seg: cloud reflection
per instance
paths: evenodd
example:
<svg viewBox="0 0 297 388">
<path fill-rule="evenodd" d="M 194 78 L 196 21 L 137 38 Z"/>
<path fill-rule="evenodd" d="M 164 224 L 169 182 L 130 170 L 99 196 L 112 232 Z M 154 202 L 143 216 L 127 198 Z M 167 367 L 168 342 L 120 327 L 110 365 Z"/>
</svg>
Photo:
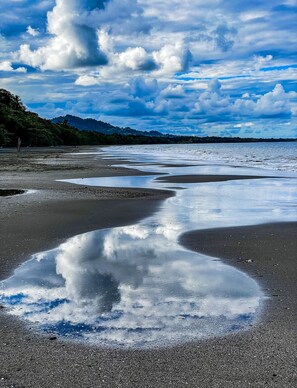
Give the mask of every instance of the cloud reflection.
<svg viewBox="0 0 297 388">
<path fill-rule="evenodd" d="M 25 318 L 42 329 L 75 338 L 79 337 L 100 345 L 124 347 L 141 347 L 162 346 L 196 338 L 202 338 L 225 333 L 242 328 L 251 321 L 259 305 L 261 294 L 256 283 L 241 272 L 203 255 L 198 255 L 182 248 L 167 237 L 167 233 L 159 233 L 153 228 L 141 225 L 97 231 L 73 237 L 54 250 L 33 256 L 31 260 L 19 267 L 13 276 L 2 283 L 1 300 L 7 304 L 13 305 L 12 313 Z M 21 293 L 22 297 L 15 304 L 16 296 Z"/>
</svg>

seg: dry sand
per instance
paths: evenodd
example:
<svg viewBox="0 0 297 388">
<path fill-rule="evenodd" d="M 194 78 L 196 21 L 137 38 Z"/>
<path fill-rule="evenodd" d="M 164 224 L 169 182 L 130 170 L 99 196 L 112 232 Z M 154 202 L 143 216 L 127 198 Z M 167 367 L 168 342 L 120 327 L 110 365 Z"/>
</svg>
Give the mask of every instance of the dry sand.
<svg viewBox="0 0 297 388">
<path fill-rule="evenodd" d="M 91 348 L 56 340 L 34 334 L 21 322 L 6 315 L 5 308 L 0 310 L 0 387 L 74 387 L 239 387 L 274 387 L 287 388 L 296 386 L 296 281 L 297 223 L 288 223 L 192 232 L 181 237 L 181 242 L 191 249 L 223 258 L 225 262 L 244 270 L 257 279 L 269 297 L 260 321 L 248 331 L 212 340 L 193 343 L 169 349 L 146 351 L 128 351 Z M 0 234 L 1 238 L 0 275 L 2 279 L 8 276 L 17 265 L 27 259 L 30 254 L 56 246 L 68 237 L 91 230 L 133 223 L 157 210 L 163 199 L 169 196 L 171 192 L 133 189 L 87 188 L 55 181 L 59 179 L 81 177 L 137 174 L 137 171 L 110 167 L 110 162 L 87 155 L 77 157 L 64 152 L 70 149 L 28 150 L 19 159 L 14 154 L 0 153 L 0 189 L 35 189 L 37 193 L 10 197 L 0 197 Z"/>
</svg>

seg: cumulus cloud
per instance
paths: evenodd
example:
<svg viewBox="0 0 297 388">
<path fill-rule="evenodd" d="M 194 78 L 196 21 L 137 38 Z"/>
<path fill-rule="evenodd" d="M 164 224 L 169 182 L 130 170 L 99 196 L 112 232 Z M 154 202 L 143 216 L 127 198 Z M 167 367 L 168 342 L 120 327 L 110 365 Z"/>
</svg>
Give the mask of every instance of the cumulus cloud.
<svg viewBox="0 0 297 388">
<path fill-rule="evenodd" d="M 159 65 L 161 73 L 170 74 L 177 72 L 187 71 L 192 57 L 191 52 L 185 46 L 182 42 L 178 42 L 174 44 L 168 44 L 162 47 L 159 51 L 155 51 L 153 54 L 156 63 Z"/>
<path fill-rule="evenodd" d="M 157 66 L 152 56 L 148 54 L 144 48 L 142 47 L 137 47 L 133 48 L 129 47 L 127 50 L 119 54 L 118 55 L 118 62 L 121 67 L 125 67 L 132 70 L 152 70 L 156 68 Z"/>
<path fill-rule="evenodd" d="M 228 95 L 224 95 L 221 91 L 221 83 L 217 80 L 213 80 L 209 82 L 208 89 L 204 92 L 200 94 L 196 103 L 194 107 L 194 112 L 197 114 L 203 114 L 207 117 L 211 117 L 219 115 L 230 113 L 231 103 Z"/>
<path fill-rule="evenodd" d="M 4 62 L 0 62 L 0 71 L 13 71 L 12 65 L 10 61 L 2 61 Z"/>
<path fill-rule="evenodd" d="M 171 84 L 166 87 L 166 88 L 162 90 L 161 95 L 162 96 L 165 98 L 182 98 L 184 95 L 184 89 L 182 85 L 171 85 Z"/>
<path fill-rule="evenodd" d="M 97 29 L 89 23 L 89 18 L 92 18 L 92 13 L 100 12 L 104 5 L 104 1 L 76 1 L 66 2 L 62 0 L 56 0 L 56 4 L 52 11 L 48 13 L 48 33 L 52 35 L 46 46 L 38 48 L 37 50 L 32 50 L 28 44 L 21 45 L 19 53 L 19 57 L 22 62 L 34 67 L 38 67 L 43 70 L 60 70 L 83 67 L 103 65 L 107 63 L 106 55 L 101 51 L 98 42 L 98 36 Z"/>
<path fill-rule="evenodd" d="M 282 114 L 286 115 L 291 113 L 290 96 L 288 93 L 286 93 L 282 85 L 278 83 L 271 92 L 267 93 L 260 97 L 256 104 L 255 111 L 260 113 L 262 115 L 271 116 Z"/>
<path fill-rule="evenodd" d="M 92 86 L 96 85 L 100 83 L 100 78 L 95 76 L 89 75 L 80 75 L 75 82 L 76 85 L 85 86 Z"/>
<path fill-rule="evenodd" d="M 291 114 L 290 93 L 286 93 L 282 85 L 281 84 L 277 84 L 274 89 L 270 92 L 266 93 L 257 100 L 255 108 L 255 112 L 261 115 L 266 116 L 270 116 L 289 115 Z"/>
<path fill-rule="evenodd" d="M 28 26 L 27 31 L 28 34 L 34 37 L 38 36 L 39 34 L 39 33 L 38 29 L 35 29 L 30 26 Z"/>
<path fill-rule="evenodd" d="M 292 102 L 295 97 L 296 99 L 297 94 L 293 92 L 286 92 L 281 84 L 277 84 L 272 91 L 266 93 L 260 96 L 254 100 L 248 98 L 242 99 L 238 99 L 234 102 L 233 107 L 233 111 L 239 114 L 247 116 L 262 117 L 284 117 L 294 115 L 293 104 Z"/>
<path fill-rule="evenodd" d="M 9 61 L 2 61 L 4 62 L 0 62 L 0 71 L 13 72 L 21 73 L 25 73 L 27 72 L 26 68 L 22 67 L 13 68 L 12 63 Z"/>
<path fill-rule="evenodd" d="M 248 94 L 243 95 L 242 98 L 233 100 L 229 94 L 221 92 L 221 84 L 218 80 L 214 80 L 209 83 L 208 89 L 199 96 L 198 101 L 195 105 L 195 114 L 204 114 L 206 118 L 213 118 L 220 115 L 231 116 L 239 116 L 243 117 L 247 116 L 254 117 L 274 117 L 289 116 L 294 114 L 292 101 L 297 95 L 295 92 L 286 92 L 281 84 L 276 85 L 273 90 L 262 95 L 253 98 Z"/>
<path fill-rule="evenodd" d="M 127 46 L 123 40 L 126 32 L 119 27 L 123 22 L 126 29 L 127 21 L 134 34 L 144 33 L 137 24 L 143 24 L 142 12 L 135 0 L 125 0 L 125 12 L 126 20 L 123 20 L 123 16 L 119 11 L 124 7 L 117 0 L 109 1 L 98 0 L 90 1 L 77 1 L 67 2 L 60 0 L 56 0 L 56 4 L 52 11 L 47 14 L 47 29 L 51 37 L 45 45 L 33 51 L 28 43 L 21 45 L 19 52 L 20 61 L 41 70 L 62 70 L 103 66 L 110 63 L 110 71 L 106 73 L 107 77 L 114 72 L 136 71 L 141 72 L 149 72 L 158 70 L 160 74 L 172 74 L 176 72 L 187 70 L 191 59 L 191 53 L 184 43 L 180 41 L 173 43 L 163 44 L 156 50 L 148 49 L 141 45 Z M 90 85 L 95 83 L 90 80 L 90 74 L 79 77 L 76 83 L 80 85 Z M 37 36 L 38 31 L 29 26 L 26 32 L 32 36 Z M 139 17 L 140 21 L 135 18 L 135 14 Z M 120 47 L 115 47 L 114 43 L 118 46 L 120 42 Z"/>
</svg>

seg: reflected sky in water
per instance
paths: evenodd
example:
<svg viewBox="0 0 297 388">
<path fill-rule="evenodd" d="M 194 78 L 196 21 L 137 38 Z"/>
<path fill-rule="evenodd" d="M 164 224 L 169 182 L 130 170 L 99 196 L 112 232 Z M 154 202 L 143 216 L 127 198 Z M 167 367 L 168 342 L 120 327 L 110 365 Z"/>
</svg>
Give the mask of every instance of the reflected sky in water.
<svg viewBox="0 0 297 388">
<path fill-rule="evenodd" d="M 197 255 L 180 247 L 174 240 L 173 235 L 162 226 L 154 226 L 152 219 L 150 224 L 103 230 L 80 235 L 72 238 L 54 250 L 38 254 L 16 270 L 14 276 L 2 283 L 2 291 L 1 302 L 13 306 L 12 313 L 37 324 L 38 328 L 72 338 L 83 339 L 102 346 L 142 348 L 171 345 L 179 342 L 232 332 L 243 328 L 252 321 L 259 305 L 261 293 L 256 283 L 241 272 L 203 255 Z"/>
<path fill-rule="evenodd" d="M 173 184 L 183 190 L 176 190 L 176 195 L 166 200 L 156 214 L 135 225 L 96 231 L 72 237 L 54 250 L 37 254 L 17 269 L 12 277 L 2 282 L 0 288 L 0 303 L 10 306 L 10 313 L 25 319 L 37 330 L 54 333 L 62 337 L 79 340 L 100 346 L 127 348 L 149 348 L 175 345 L 179 343 L 226 334 L 247 328 L 257 319 L 263 296 L 258 284 L 244 273 L 224 264 L 220 260 L 186 250 L 178 244 L 179 235 L 190 230 L 229 226 L 249 225 L 274 221 L 292 221 L 297 219 L 296 209 L 297 197 L 295 179 L 266 178 L 257 180 L 244 180 L 197 184 Z M 164 188 L 171 185 L 154 180 L 160 175 L 151 176 L 96 178 L 70 181 L 79 184 L 118 187 L 139 187 Z M 185 171 L 182 167 L 160 167 L 152 166 L 150 171 L 176 173 Z M 206 171 L 210 168 L 224 169 L 225 167 L 206 166 Z"/>
</svg>

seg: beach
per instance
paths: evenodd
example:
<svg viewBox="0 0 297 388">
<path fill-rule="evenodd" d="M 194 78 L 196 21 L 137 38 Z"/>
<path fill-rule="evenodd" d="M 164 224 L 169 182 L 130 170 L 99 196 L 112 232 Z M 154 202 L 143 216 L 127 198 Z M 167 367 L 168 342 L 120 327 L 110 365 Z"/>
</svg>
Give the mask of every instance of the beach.
<svg viewBox="0 0 297 388">
<path fill-rule="evenodd" d="M 0 311 L 0 386 L 7 387 L 163 387 L 295 387 L 297 382 L 296 365 L 296 279 L 297 223 L 279 223 L 254 226 L 193 231 L 181 236 L 181 243 L 192 250 L 220 258 L 225 262 L 247 273 L 259 283 L 267 297 L 260 319 L 249 330 L 220 338 L 190 343 L 166 349 L 152 350 L 109 350 L 75 344 L 35 334 L 20 321 L 7 315 L 3 307 Z M 25 150 L 18 159 L 13 153 L 0 153 L 0 188 L 33 190 L 37 192 L 17 196 L 1 198 L 0 221 L 1 229 L 0 278 L 6 279 L 17 266 L 29 258 L 31 254 L 53 248 L 73 235 L 99 229 L 132 224 L 154 213 L 166 198 L 173 195 L 171 191 L 162 190 L 85 187 L 57 181 L 63 179 L 144 174 L 137 171 L 111 166 L 115 161 L 106 160 L 91 154 L 83 154 L 93 148 L 82 149 L 79 156 L 71 154 L 78 149 L 58 149 Z M 200 183 L 237 178 L 208 176 L 201 178 L 181 177 L 175 182 L 191 181 Z M 168 178 L 168 182 L 175 183 L 174 179 Z"/>
</svg>

